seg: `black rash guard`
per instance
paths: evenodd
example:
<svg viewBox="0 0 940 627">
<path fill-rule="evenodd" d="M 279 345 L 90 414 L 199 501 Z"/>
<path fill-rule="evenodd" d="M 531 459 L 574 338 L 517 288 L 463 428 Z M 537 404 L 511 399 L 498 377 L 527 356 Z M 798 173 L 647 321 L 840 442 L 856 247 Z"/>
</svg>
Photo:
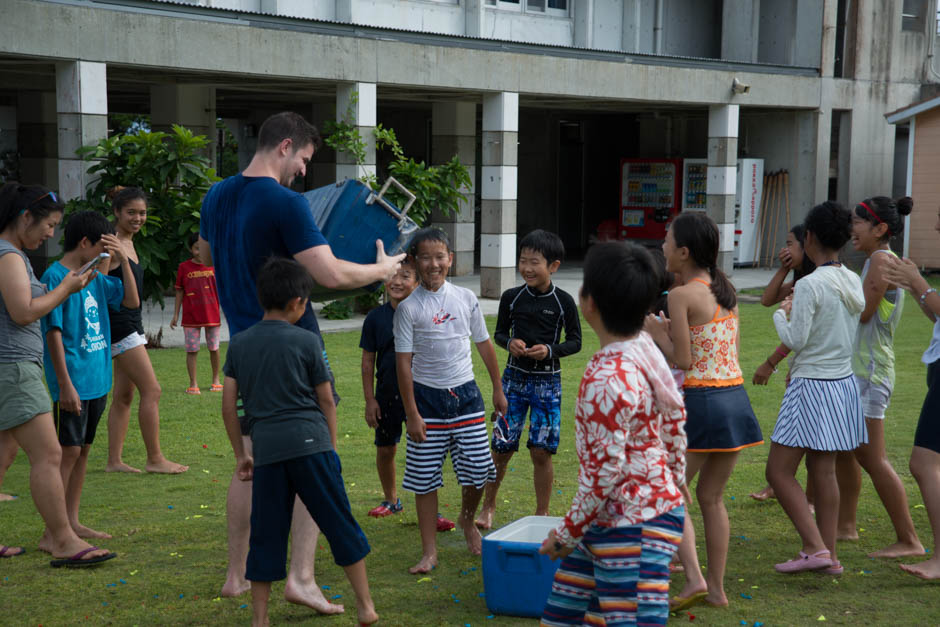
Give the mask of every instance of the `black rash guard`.
<svg viewBox="0 0 940 627">
<path fill-rule="evenodd" d="M 559 373 L 561 369 L 559 358 L 578 353 L 581 348 L 581 329 L 578 311 L 572 296 L 552 284 L 546 293 L 540 294 L 524 285 L 506 290 L 501 297 L 494 337 L 497 344 L 506 350 L 511 339 L 520 339 L 529 347 L 544 343 L 549 349 L 548 359 L 536 360 L 529 358 L 517 358 L 510 353 L 506 367 L 530 373 Z M 565 342 L 560 340 L 564 328 Z"/>
</svg>

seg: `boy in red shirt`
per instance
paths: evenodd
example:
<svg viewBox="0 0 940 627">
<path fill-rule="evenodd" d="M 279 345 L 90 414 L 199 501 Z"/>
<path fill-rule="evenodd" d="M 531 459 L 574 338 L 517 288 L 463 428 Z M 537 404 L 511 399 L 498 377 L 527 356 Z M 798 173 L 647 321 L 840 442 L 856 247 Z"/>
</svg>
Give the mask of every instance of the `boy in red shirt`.
<svg viewBox="0 0 940 627">
<path fill-rule="evenodd" d="M 212 379 L 211 392 L 221 392 L 223 388 L 219 378 L 220 311 L 215 276 L 213 267 L 203 265 L 199 253 L 198 234 L 193 232 L 188 239 L 193 259 L 181 263 L 178 270 L 175 288 L 175 302 L 173 318 L 170 323 L 170 329 L 175 328 L 182 307 L 182 325 L 184 329 L 187 368 L 190 380 L 190 387 L 186 389 L 187 394 L 200 395 L 196 374 L 198 353 L 200 344 L 200 329 L 204 327 L 206 344 L 209 351 L 212 371 Z"/>
</svg>

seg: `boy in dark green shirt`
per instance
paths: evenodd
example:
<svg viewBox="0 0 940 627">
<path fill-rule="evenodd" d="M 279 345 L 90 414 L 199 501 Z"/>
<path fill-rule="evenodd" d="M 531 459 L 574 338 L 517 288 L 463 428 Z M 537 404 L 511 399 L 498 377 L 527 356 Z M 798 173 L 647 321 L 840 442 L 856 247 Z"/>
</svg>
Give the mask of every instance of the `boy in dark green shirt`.
<svg viewBox="0 0 940 627">
<path fill-rule="evenodd" d="M 223 418 L 236 457 L 238 478 L 246 481 L 253 479 L 251 525 L 246 577 L 251 582 L 254 625 L 267 625 L 267 605 L 272 581 L 284 579 L 289 529 L 295 499 L 298 495 L 329 542 L 337 564 L 343 567 L 356 595 L 359 623 L 368 625 L 378 620 L 370 594 L 364 559 L 370 548 L 364 535 L 351 513 L 336 451 L 336 409 L 319 336 L 293 325 L 304 313 L 313 282 L 308 272 L 294 260 L 272 257 L 257 274 L 258 297 L 265 312 L 262 321 L 232 337 L 224 367 Z M 245 451 L 235 405 L 241 395 L 252 441 L 252 456 Z"/>
</svg>

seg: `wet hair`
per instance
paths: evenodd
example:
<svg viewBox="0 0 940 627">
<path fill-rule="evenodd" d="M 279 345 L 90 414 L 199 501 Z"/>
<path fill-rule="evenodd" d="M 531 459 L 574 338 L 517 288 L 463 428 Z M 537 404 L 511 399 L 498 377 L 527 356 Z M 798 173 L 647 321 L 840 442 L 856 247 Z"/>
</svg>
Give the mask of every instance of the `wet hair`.
<svg viewBox="0 0 940 627">
<path fill-rule="evenodd" d="M 665 256 L 661 248 L 648 249 L 655 265 L 660 273 L 660 278 L 659 291 L 648 312 L 658 315 L 662 311 L 668 318 L 668 293 L 675 281 L 675 275 L 666 269 L 666 261 Z"/>
<path fill-rule="evenodd" d="M 453 252 L 452 251 L 449 239 L 445 232 L 438 228 L 434 227 L 426 227 L 417 231 L 412 240 L 409 249 L 409 255 L 412 257 L 417 257 L 418 250 L 421 243 L 428 242 L 439 242 L 444 244 L 449 252 Z"/>
<path fill-rule="evenodd" d="M 63 246 L 65 253 L 74 250 L 85 237 L 93 245 L 98 242 L 103 234 L 113 234 L 115 229 L 112 223 L 103 215 L 97 211 L 88 210 L 72 214 L 68 219 L 64 232 Z"/>
<path fill-rule="evenodd" d="M 903 231 L 903 217 L 909 215 L 913 208 L 913 200 L 909 197 L 902 197 L 895 201 L 888 197 L 882 196 L 876 196 L 864 200 L 855 206 L 854 215 L 876 226 L 883 223 L 887 225 L 887 231 L 881 240 L 887 240 Z"/>
<path fill-rule="evenodd" d="M 584 262 L 582 296 L 592 298 L 597 308 L 604 326 L 608 331 L 621 336 L 632 336 L 642 329 L 646 315 L 660 290 L 661 272 L 647 249 L 638 245 L 626 242 L 597 243 L 589 249 Z"/>
<path fill-rule="evenodd" d="M 812 272 L 816 269 L 816 264 L 806 255 L 804 249 L 803 259 L 800 267 L 793 270 L 794 274 L 794 283 Z M 802 249 L 804 245 L 805 229 L 803 224 L 798 224 L 793 226 L 790 230 Z"/>
<path fill-rule="evenodd" d="M 191 233 L 188 239 L 188 246 L 190 249 L 195 245 L 199 238 L 199 234 L 198 232 L 194 232 L 192 233 Z"/>
<path fill-rule="evenodd" d="M 271 257 L 266 261 L 258 272 L 256 282 L 259 301 L 264 311 L 278 310 L 282 311 L 286 309 L 290 301 L 296 298 L 308 298 L 314 287 L 314 280 L 307 270 L 298 262 L 292 259 L 280 257 Z"/>
<path fill-rule="evenodd" d="M 285 139 L 291 139 L 294 152 L 312 144 L 316 150 L 322 143 L 319 133 L 315 126 L 306 121 L 301 115 L 294 112 L 286 111 L 269 116 L 262 124 L 258 134 L 257 151 L 266 151 L 274 149 Z"/>
<path fill-rule="evenodd" d="M 673 234 L 677 247 L 687 247 L 691 261 L 698 267 L 708 272 L 711 279 L 710 288 L 718 304 L 726 310 L 732 310 L 737 304 L 736 291 L 730 281 L 721 269 L 717 267 L 720 237 L 718 227 L 712 219 L 702 212 L 682 212 L 674 219 L 670 228 Z"/>
<path fill-rule="evenodd" d="M 17 182 L 9 181 L 0 188 L 0 231 L 6 229 L 16 217 L 27 211 L 35 222 L 57 212 L 61 213 L 64 209 L 54 192 L 44 187 L 37 185 L 23 185 Z"/>
<path fill-rule="evenodd" d="M 806 232 L 812 234 L 822 247 L 831 251 L 838 251 L 851 239 L 851 213 L 836 201 L 826 201 L 812 208 L 803 223 Z"/>
<path fill-rule="evenodd" d="M 540 229 L 536 229 L 528 233 L 521 241 L 519 247 L 520 253 L 524 250 L 528 250 L 540 253 L 546 260 L 549 266 L 556 261 L 562 261 L 565 253 L 563 242 L 557 234 Z"/>
<path fill-rule="evenodd" d="M 137 187 L 131 186 L 126 187 L 122 186 L 115 186 L 108 191 L 106 195 L 107 199 L 111 202 L 112 212 L 116 214 L 122 210 L 128 204 L 136 200 L 142 200 L 146 205 L 148 199 L 146 193 L 141 189 Z"/>
</svg>

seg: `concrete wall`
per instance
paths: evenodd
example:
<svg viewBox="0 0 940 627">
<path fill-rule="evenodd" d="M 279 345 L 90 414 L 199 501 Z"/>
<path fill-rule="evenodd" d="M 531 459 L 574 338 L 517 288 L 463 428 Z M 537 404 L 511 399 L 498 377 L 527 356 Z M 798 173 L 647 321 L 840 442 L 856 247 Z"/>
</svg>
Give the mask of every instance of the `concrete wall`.
<svg viewBox="0 0 940 627">
<path fill-rule="evenodd" d="M 663 20 L 664 24 L 663 54 L 668 55 L 710 58 L 719 58 L 721 51 L 721 8 L 722 4 L 720 0 L 665 0 Z"/>
<path fill-rule="evenodd" d="M 400 0 L 396 2 L 389 2 L 385 0 L 351 0 L 352 22 L 382 27 L 428 32 L 465 35 L 465 10 L 455 2 L 439 2 L 424 0 Z"/>
<path fill-rule="evenodd" d="M 940 109 L 935 108 L 916 117 L 914 125 L 914 143 L 912 189 L 911 195 L 915 200 L 915 206 L 910 218 L 910 256 L 918 265 L 934 268 L 940 268 L 940 242 L 934 227 L 938 219 L 937 210 L 940 205 L 940 179 L 937 175 L 937 165 L 940 161 Z"/>
<path fill-rule="evenodd" d="M 571 46 L 574 42 L 574 23 L 571 18 L 548 16 L 543 15 L 502 10 L 486 9 L 484 16 L 484 22 L 483 37 L 506 40 L 533 43 L 538 43 L 563 46 Z"/>
</svg>

